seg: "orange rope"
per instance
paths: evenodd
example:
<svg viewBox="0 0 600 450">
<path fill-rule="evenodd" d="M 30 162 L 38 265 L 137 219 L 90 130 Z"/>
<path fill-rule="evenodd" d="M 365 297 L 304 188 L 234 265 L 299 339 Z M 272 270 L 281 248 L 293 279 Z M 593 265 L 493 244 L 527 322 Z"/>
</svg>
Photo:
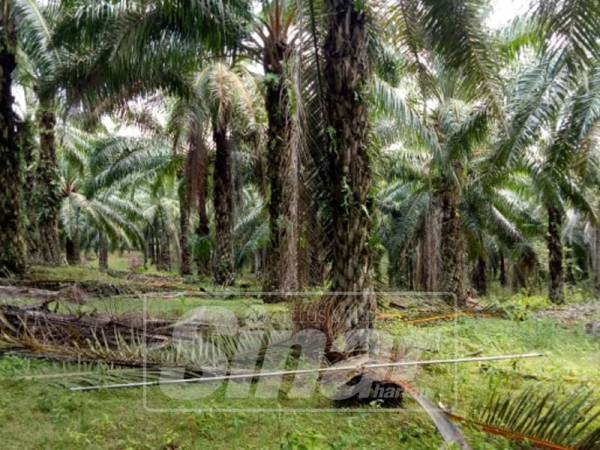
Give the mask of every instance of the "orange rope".
<svg viewBox="0 0 600 450">
<path fill-rule="evenodd" d="M 417 319 L 407 320 L 402 320 L 403 323 L 416 324 L 455 319 L 459 317 L 484 317 L 488 318 L 495 317 L 495 315 L 491 313 L 472 311 L 463 311 L 459 312 L 455 312 L 443 315 L 439 315 L 435 316 Z M 403 313 L 382 313 L 377 316 L 377 319 L 384 320 L 388 320 L 405 317 Z"/>
<path fill-rule="evenodd" d="M 447 412 L 444 413 L 452 420 L 465 423 L 476 426 L 486 433 L 503 437 L 519 442 L 528 442 L 540 448 L 551 450 L 576 450 L 575 448 L 563 446 L 529 436 L 514 432 L 501 428 L 475 421 Z"/>
</svg>

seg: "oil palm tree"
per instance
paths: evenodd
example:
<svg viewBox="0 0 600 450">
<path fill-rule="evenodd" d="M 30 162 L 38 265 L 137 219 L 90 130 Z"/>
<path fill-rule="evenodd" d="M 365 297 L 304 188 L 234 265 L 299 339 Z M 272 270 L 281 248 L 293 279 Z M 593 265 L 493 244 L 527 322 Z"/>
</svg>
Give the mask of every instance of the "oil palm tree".
<svg viewBox="0 0 600 450">
<path fill-rule="evenodd" d="M 202 99 L 192 95 L 177 98 L 171 110 L 166 130 L 174 137 L 174 147 L 186 147 L 185 161 L 181 168 L 180 177 L 182 181 L 180 188 L 180 224 L 182 259 L 181 275 L 191 273 L 191 257 L 194 252 L 196 261 L 198 274 L 202 276 L 210 276 L 210 256 L 211 250 L 209 217 L 207 213 L 209 165 L 209 149 L 206 140 L 207 130 L 210 126 L 202 107 Z M 190 223 L 190 214 L 197 210 L 198 220 L 191 246 L 188 241 L 188 235 Z M 185 267 L 184 260 L 189 260 L 189 267 Z M 191 253 L 190 248 L 196 249 Z"/>
<path fill-rule="evenodd" d="M 64 236 L 67 260 L 70 265 L 80 264 L 82 243 L 88 248 L 91 242 L 98 248 L 100 269 L 108 269 L 108 246 L 120 244 L 130 247 L 141 247 L 143 240 L 142 228 L 143 218 L 140 206 L 125 195 L 122 189 L 128 184 L 126 178 L 132 174 L 132 170 L 123 170 L 128 159 L 114 157 L 120 152 L 132 147 L 121 138 L 104 134 L 91 135 L 69 124 L 60 128 L 62 145 L 58 149 L 62 197 L 60 213 L 62 232 Z M 138 175 L 145 166 L 138 165 Z M 142 173 L 147 176 L 149 172 Z"/>
<path fill-rule="evenodd" d="M 173 159 L 171 147 L 166 141 L 155 136 L 126 137 L 100 130 L 91 135 L 68 123 L 61 131 L 61 145 L 59 149 L 63 198 L 61 207 L 62 229 L 65 237 L 67 260 L 70 264 L 78 264 L 80 260 L 79 252 L 83 235 L 93 235 L 95 243 L 103 253 L 108 249 L 103 245 L 123 243 L 128 246 L 144 247 L 142 229 L 155 227 L 159 220 L 149 223 L 143 218 L 147 197 L 137 195 L 137 189 L 144 189 L 150 192 L 162 192 L 162 186 L 166 184 L 174 185 L 174 177 L 178 161 Z M 167 235 L 162 228 L 151 236 Z"/>
<path fill-rule="evenodd" d="M 65 2 L 57 29 L 57 43 L 68 50 L 68 56 L 57 76 L 64 86 L 69 86 L 68 95 L 74 101 L 81 101 L 89 107 L 90 111 L 100 111 L 122 103 L 128 99 L 160 89 L 178 95 L 188 92 L 187 76 L 195 71 L 204 57 L 234 53 L 245 35 L 250 18 L 250 2 L 246 0 L 237 0 L 224 4 L 199 0 L 165 0 L 105 1 L 85 0 L 73 4 Z"/>
<path fill-rule="evenodd" d="M 180 210 L 179 206 L 176 177 L 164 178 L 157 183 L 136 193 L 136 199 L 142 208 L 143 217 L 148 229 L 146 246 L 150 249 L 149 254 L 157 269 L 163 271 L 171 271 L 172 265 L 171 248 L 174 247 L 180 253 L 178 237 L 178 222 Z"/>
<path fill-rule="evenodd" d="M 369 149 L 369 119 L 368 108 L 373 66 L 379 75 L 385 72 L 384 43 L 392 43 L 392 53 L 398 48 L 402 55 L 403 74 L 414 72 L 418 77 L 424 97 L 432 97 L 427 87 L 430 83 L 429 56 L 434 54 L 450 70 L 460 72 L 468 89 L 480 95 L 493 111 L 499 111 L 501 89 L 497 74 L 497 60 L 494 56 L 494 48 L 482 20 L 486 2 L 477 0 L 456 2 L 452 1 L 403 0 L 383 5 L 367 2 L 336 1 L 310 2 L 312 23 L 317 9 L 323 20 L 322 34 L 324 39 L 322 51 L 315 51 L 316 76 L 309 78 L 313 95 L 306 95 L 307 100 L 318 99 L 313 104 L 316 117 L 323 118 L 325 132 L 314 141 L 326 143 L 325 159 L 316 145 L 312 153 L 319 181 L 325 187 L 327 206 L 323 212 L 327 221 L 321 225 L 331 244 L 331 289 L 346 291 L 369 291 L 371 270 L 369 243 L 372 225 L 373 200 L 371 183 L 372 161 Z M 312 33 L 315 41 L 321 37 L 313 25 Z M 451 215 L 445 223 L 456 224 L 455 217 Z M 320 55 L 323 60 L 323 71 L 318 70 Z M 365 308 L 360 308 L 360 317 L 366 317 Z M 457 208 L 449 204 L 447 209 L 451 211 Z"/>
<path fill-rule="evenodd" d="M 103 4 L 93 1 L 83 2 L 67 10 L 59 27 L 62 45 L 70 49 L 70 63 L 65 65 L 59 76 L 70 88 L 68 92 L 70 98 L 81 102 L 97 116 L 103 112 L 123 105 L 128 99 L 154 92 L 158 89 L 182 99 L 194 98 L 194 92 L 188 81 L 188 75 L 198 71 L 207 56 L 221 55 L 235 52 L 246 30 L 250 17 L 250 3 L 244 0 L 230 2 L 225 6 L 211 2 L 187 1 L 117 2 Z M 185 196 L 194 193 L 188 190 L 194 183 L 182 166 L 180 174 L 188 188 L 180 190 L 182 211 L 180 215 L 182 260 L 181 271 L 186 274 L 190 272 L 188 244 L 189 210 L 188 206 L 193 200 Z M 197 131 L 189 139 L 194 151 L 188 152 L 188 169 L 192 168 L 194 175 L 205 167 L 200 135 Z M 204 194 L 204 199 L 198 198 L 201 220 L 197 231 L 205 237 L 209 234 L 205 205 L 206 189 L 200 189 L 198 195 Z M 198 266 L 206 268 L 205 260 Z M 207 186 L 202 181 L 199 186 Z"/>
<path fill-rule="evenodd" d="M 212 135 L 216 151 L 213 180 L 213 187 L 215 219 L 215 251 L 213 261 L 213 274 L 215 282 L 221 285 L 230 285 L 234 282 L 233 263 L 233 250 L 232 231 L 234 223 L 233 160 L 234 132 L 243 132 L 251 127 L 256 115 L 254 109 L 255 103 L 248 85 L 241 76 L 221 61 L 208 66 L 199 73 L 194 82 L 195 96 L 201 100 L 205 116 L 211 123 Z"/>
<path fill-rule="evenodd" d="M 563 251 L 560 237 L 565 208 L 570 204 L 588 213 L 592 212 L 580 175 L 573 171 L 571 165 L 576 161 L 585 160 L 589 155 L 587 142 L 597 120 L 597 72 L 594 68 L 594 62 L 600 53 L 595 39 L 585 37 L 595 29 L 581 14 L 592 15 L 599 13 L 584 2 L 574 2 L 572 10 L 565 10 L 563 3 L 549 1 L 547 10 L 540 5 L 535 17 L 545 25 L 542 37 L 534 47 L 534 59 L 527 61 L 525 68 L 517 72 L 507 104 L 506 125 L 500 132 L 487 176 L 502 177 L 506 172 L 520 167 L 528 173 L 539 200 L 545 208 L 547 224 L 547 241 L 549 261 L 549 294 L 552 301 L 558 303 L 563 302 Z M 564 24 L 572 28 L 564 38 L 558 39 L 558 35 L 565 32 Z"/>
<path fill-rule="evenodd" d="M 30 88 L 35 92 L 37 100 L 37 119 L 40 147 L 36 173 L 37 195 L 37 216 L 35 220 L 40 238 L 36 240 L 38 246 L 37 253 L 45 263 L 58 264 L 62 261 L 58 238 L 58 223 L 60 204 L 59 174 L 57 165 L 55 132 L 57 103 L 59 102 L 58 87 L 55 82 L 55 73 L 61 63 L 61 50 L 52 46 L 54 27 L 58 19 L 58 3 L 52 2 L 42 5 L 36 0 L 20 1 L 20 25 L 17 33 L 23 56 L 19 79 L 22 85 Z"/>
<path fill-rule="evenodd" d="M 265 105 L 268 121 L 266 158 L 267 162 L 269 225 L 269 244 L 266 257 L 267 266 L 262 291 L 283 293 L 297 291 L 299 286 L 298 275 L 298 251 L 299 163 L 299 147 L 297 102 L 294 98 L 296 74 L 298 70 L 296 54 L 300 32 L 294 25 L 295 14 L 286 0 L 274 0 L 264 5 L 262 16 L 257 21 L 255 47 L 251 50 L 263 63 L 264 76 L 263 80 Z M 269 295 L 265 300 L 276 301 L 283 297 L 276 295 Z"/>
<path fill-rule="evenodd" d="M 322 6 L 324 37 L 322 46 L 323 60 L 322 86 L 326 137 L 325 160 L 330 181 L 329 192 L 332 223 L 332 248 L 331 291 L 358 294 L 348 296 L 344 295 L 332 297 L 337 315 L 334 319 L 341 332 L 355 328 L 370 328 L 373 309 L 371 251 L 369 244 L 373 221 L 372 176 L 372 164 L 368 146 L 369 124 L 367 93 L 371 67 L 368 50 L 369 15 L 365 4 L 349 0 L 325 0 Z"/>
<path fill-rule="evenodd" d="M 432 86 L 436 94 L 436 106 L 425 109 L 426 116 L 422 117 L 409 107 L 401 97 L 401 93 L 380 80 L 374 88 L 375 99 L 381 109 L 394 119 L 392 123 L 405 129 L 404 134 L 411 133 L 413 146 L 426 146 L 428 157 L 418 153 L 406 160 L 414 164 L 413 168 L 405 166 L 403 170 L 413 181 L 419 182 L 415 175 L 425 172 L 425 187 L 431 197 L 422 197 L 420 209 L 426 204 L 430 215 L 438 212 L 439 241 L 440 255 L 431 259 L 440 261 L 440 290 L 454 295 L 459 305 L 463 305 L 466 298 L 465 237 L 462 211 L 465 206 L 465 197 L 468 181 L 477 167 L 473 157 L 488 137 L 490 119 L 488 110 L 472 96 L 469 89 L 461 83 L 460 77 L 454 76 L 442 68 L 438 68 L 437 73 L 431 73 Z M 400 150 L 410 144 L 411 140 L 405 140 L 405 144 L 395 144 Z M 433 230 L 424 230 L 426 235 Z M 394 132 L 385 139 L 393 137 Z"/>
<path fill-rule="evenodd" d="M 564 303 L 563 280 L 564 276 L 561 232 L 567 207 L 570 204 L 596 221 L 596 213 L 591 195 L 590 184 L 578 170 L 584 163 L 590 152 L 591 134 L 600 120 L 600 73 L 597 69 L 589 73 L 579 85 L 573 94 L 568 97 L 563 107 L 549 120 L 547 132 L 537 143 L 531 146 L 525 158 L 525 166 L 530 173 L 534 188 L 547 213 L 547 241 L 549 261 L 549 296 L 553 303 Z"/>
<path fill-rule="evenodd" d="M 14 111 L 13 78 L 16 67 L 17 42 L 16 25 L 17 6 L 13 0 L 1 0 L 0 5 L 0 154 L 0 180 L 4 190 L 0 194 L 0 238 L 2 245 L 0 252 L 0 274 L 4 276 L 8 274 L 23 274 L 26 270 L 27 265 L 22 227 L 23 215 L 20 201 L 21 197 L 21 179 L 22 171 L 17 132 L 18 120 Z"/>
</svg>

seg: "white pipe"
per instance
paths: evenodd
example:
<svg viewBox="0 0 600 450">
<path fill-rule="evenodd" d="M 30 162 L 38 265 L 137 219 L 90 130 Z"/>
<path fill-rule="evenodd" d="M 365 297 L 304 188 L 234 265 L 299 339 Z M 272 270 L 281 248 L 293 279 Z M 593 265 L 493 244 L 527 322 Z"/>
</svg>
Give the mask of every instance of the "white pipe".
<svg viewBox="0 0 600 450">
<path fill-rule="evenodd" d="M 232 374 L 220 376 L 184 379 L 140 382 L 118 384 L 91 386 L 70 387 L 70 391 L 88 391 L 104 389 L 112 389 L 142 387 L 148 386 L 174 384 L 183 384 L 197 382 L 218 381 L 259 378 L 289 375 L 299 375 L 313 373 L 320 373 L 347 370 L 393 367 L 402 367 L 466 363 L 473 362 L 496 361 L 518 359 L 536 358 L 546 356 L 541 353 L 531 353 L 527 354 L 502 355 L 452 359 L 446 359 L 385 363 L 367 364 L 339 367 L 334 366 L 325 368 L 313 369 L 303 369 L 287 371 L 280 371 L 256 373 Z"/>
</svg>

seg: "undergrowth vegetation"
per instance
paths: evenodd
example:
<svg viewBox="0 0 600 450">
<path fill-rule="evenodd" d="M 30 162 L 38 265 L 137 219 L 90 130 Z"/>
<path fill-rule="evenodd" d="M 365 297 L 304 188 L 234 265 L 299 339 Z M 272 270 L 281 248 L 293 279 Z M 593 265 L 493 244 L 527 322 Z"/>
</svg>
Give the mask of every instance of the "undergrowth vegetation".
<svg viewBox="0 0 600 450">
<path fill-rule="evenodd" d="M 600 328 L 600 0 L 0 0 L 0 448 L 107 448 L 122 449 L 237 448 L 322 449 L 405 448 L 593 450 L 600 449 L 599 344 Z"/>
<path fill-rule="evenodd" d="M 197 448 L 236 448 L 322 449 L 383 448 L 394 442 L 401 448 L 436 449 L 442 444 L 433 427 L 416 403 L 407 397 L 400 409 L 383 409 L 375 402 L 352 412 L 318 410 L 333 407 L 327 398 L 289 399 L 284 395 L 272 400 L 257 397 L 229 398 L 223 387 L 212 393 L 210 386 L 197 386 L 197 392 L 207 391 L 204 399 L 178 401 L 165 395 L 164 387 L 90 392 L 69 392 L 67 388 L 83 378 L 93 384 L 127 379 L 127 370 L 104 364 L 57 362 L 6 352 L 0 359 L 0 421 L 0 440 L 5 448 L 112 448 L 116 449 Z M 539 314 L 552 308 L 543 297 L 520 295 L 483 299 L 481 303 L 503 306 L 501 317 L 459 317 L 417 325 L 398 319 L 376 321 L 376 328 L 390 332 L 401 345 L 416 349 L 415 356 L 424 359 L 442 359 L 447 357 L 542 352 L 543 358 L 505 362 L 474 363 L 423 367 L 415 373 L 414 384 L 433 401 L 461 416 L 485 407 L 494 394 L 510 399 L 528 389 L 552 393 L 553 399 L 567 398 L 574 392 L 597 391 L 600 383 L 597 373 L 600 362 L 600 339 L 585 332 L 583 322 L 566 324 Z M 58 309 L 80 314 L 141 315 L 147 302 L 147 311 L 153 318 L 180 317 L 189 311 L 201 306 L 227 308 L 240 318 L 255 314 L 273 314 L 287 321 L 287 304 L 265 305 L 262 300 L 237 294 L 228 298 L 152 298 L 118 297 L 92 298 L 82 305 L 59 302 Z M 465 423 L 462 428 L 472 448 L 484 450 L 517 448 L 510 441 L 484 434 Z M 44 278 L 70 280 L 73 269 L 43 269 Z M 205 412 L 159 412 L 170 409 L 204 408 Z M 269 410 L 252 413 L 243 411 L 251 408 Z M 175 284 L 178 277 L 162 274 Z M 234 413 L 219 410 L 242 410 Z M 81 268 L 77 273 L 86 277 Z"/>
</svg>

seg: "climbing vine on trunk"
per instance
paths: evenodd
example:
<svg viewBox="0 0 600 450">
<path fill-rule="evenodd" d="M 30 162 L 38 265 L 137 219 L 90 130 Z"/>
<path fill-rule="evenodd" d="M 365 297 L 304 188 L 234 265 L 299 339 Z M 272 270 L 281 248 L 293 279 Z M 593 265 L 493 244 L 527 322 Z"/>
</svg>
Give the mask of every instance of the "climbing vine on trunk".
<svg viewBox="0 0 600 450">
<path fill-rule="evenodd" d="M 339 313 L 343 314 L 344 323 L 339 325 L 342 329 L 370 326 L 374 300 L 371 290 L 371 254 L 369 239 L 373 224 L 372 171 L 368 145 L 369 124 L 366 91 L 370 72 L 368 56 L 367 12 L 357 7 L 358 3 L 352 0 L 326 0 L 324 6 L 324 15 L 326 19 L 326 35 L 323 48 L 324 62 L 323 73 L 327 126 L 327 146 L 328 168 L 331 181 L 330 204 L 334 234 L 331 277 L 331 291 L 360 294 L 356 296 L 336 296 L 334 301 L 340 303 Z"/>
<path fill-rule="evenodd" d="M 27 265 L 23 232 L 21 196 L 21 178 L 22 172 L 21 156 L 17 138 L 17 118 L 13 110 L 14 99 L 12 93 L 13 72 L 16 68 L 16 34 L 9 3 L 2 12 L 4 17 L 0 17 L 0 162 L 0 184 L 1 188 L 0 193 L 0 276 L 10 274 L 22 274 L 26 271 Z"/>
</svg>

